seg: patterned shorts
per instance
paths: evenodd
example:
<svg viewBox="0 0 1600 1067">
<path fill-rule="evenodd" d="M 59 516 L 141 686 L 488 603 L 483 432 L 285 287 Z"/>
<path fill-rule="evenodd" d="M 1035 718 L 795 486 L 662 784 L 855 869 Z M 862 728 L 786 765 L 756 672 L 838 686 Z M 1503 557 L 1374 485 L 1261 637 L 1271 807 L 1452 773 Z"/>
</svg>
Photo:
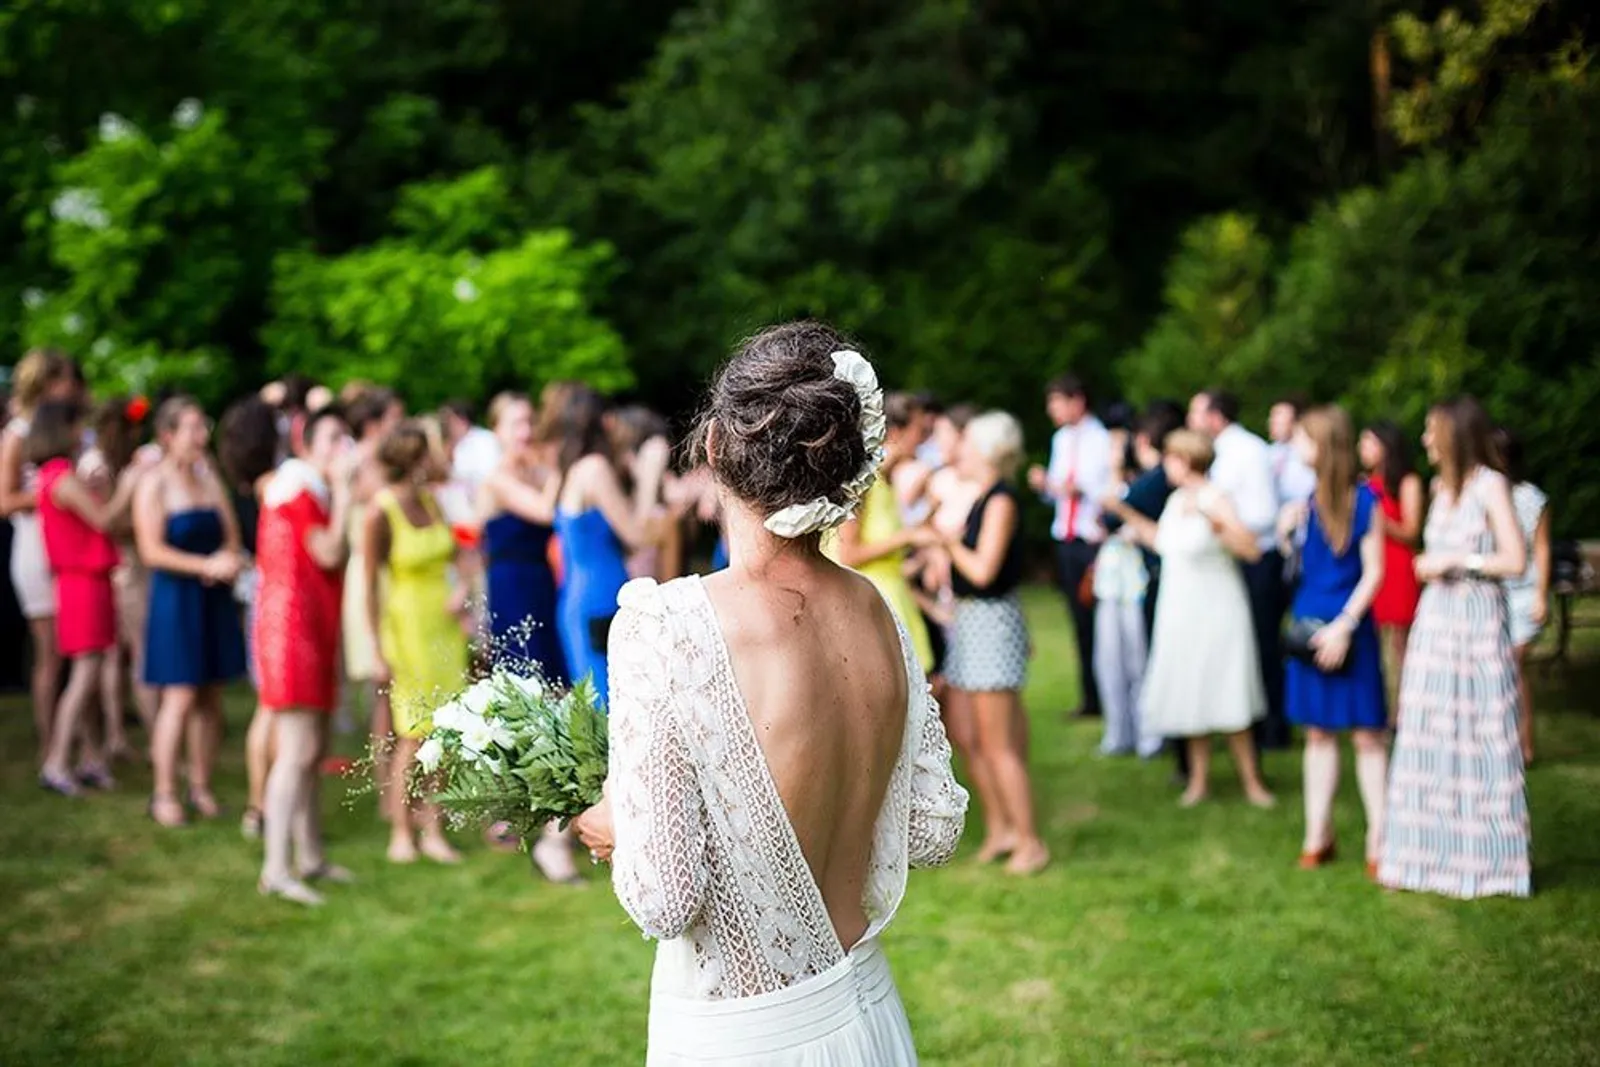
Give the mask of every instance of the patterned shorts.
<svg viewBox="0 0 1600 1067">
<path fill-rule="evenodd" d="M 945 677 L 952 687 L 970 692 L 985 692 L 1022 689 L 1026 681 L 1030 644 L 1026 622 L 1017 595 L 996 599 L 961 599 L 956 602 L 954 618 L 948 633 L 949 644 L 945 664 Z"/>
</svg>

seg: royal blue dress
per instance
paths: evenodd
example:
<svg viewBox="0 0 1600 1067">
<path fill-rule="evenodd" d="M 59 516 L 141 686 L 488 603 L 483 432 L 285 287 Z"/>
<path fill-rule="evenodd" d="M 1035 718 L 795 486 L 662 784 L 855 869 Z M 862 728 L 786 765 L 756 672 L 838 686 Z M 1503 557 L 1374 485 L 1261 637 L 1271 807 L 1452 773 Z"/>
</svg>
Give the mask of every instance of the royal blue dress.
<svg viewBox="0 0 1600 1067">
<path fill-rule="evenodd" d="M 245 675 L 246 665 L 239 605 L 235 602 L 230 585 L 206 585 L 199 578 L 151 569 L 146 634 L 145 683 L 154 686 L 201 686 L 228 682 Z M 223 547 L 224 529 L 220 512 L 209 507 L 172 512 L 165 521 L 165 539 L 174 549 L 197 555 L 210 555 Z"/>
<path fill-rule="evenodd" d="M 559 631 L 569 674 L 574 682 L 587 678 L 593 682 L 603 704 L 608 696 L 607 662 L 605 643 L 610 621 L 617 612 L 617 595 L 629 579 L 624 545 L 598 509 L 591 509 L 575 514 L 558 509 L 554 525 L 561 544 L 564 583 L 558 598 Z"/>
<path fill-rule="evenodd" d="M 1386 700 L 1378 635 L 1369 611 L 1352 635 L 1344 669 L 1326 674 L 1311 664 L 1291 657 L 1286 668 L 1286 716 L 1294 724 L 1334 731 L 1357 729 L 1379 730 L 1387 727 Z M 1331 621 L 1339 614 L 1362 577 L 1360 543 L 1372 525 L 1377 498 L 1365 485 L 1358 488 L 1350 540 L 1342 554 L 1335 554 L 1325 537 L 1313 502 L 1302 556 L 1300 582 L 1293 604 L 1293 617 Z"/>
<path fill-rule="evenodd" d="M 518 671 L 536 668 L 546 681 L 564 685 L 568 680 L 557 620 L 557 589 L 548 554 L 553 528 L 504 512 L 483 525 L 483 546 L 487 562 L 487 595 L 494 664 Z"/>
<path fill-rule="evenodd" d="M 719 535 L 714 549 L 711 566 L 713 572 L 722 570 L 727 568 L 729 564 L 729 550 L 726 535 Z"/>
</svg>

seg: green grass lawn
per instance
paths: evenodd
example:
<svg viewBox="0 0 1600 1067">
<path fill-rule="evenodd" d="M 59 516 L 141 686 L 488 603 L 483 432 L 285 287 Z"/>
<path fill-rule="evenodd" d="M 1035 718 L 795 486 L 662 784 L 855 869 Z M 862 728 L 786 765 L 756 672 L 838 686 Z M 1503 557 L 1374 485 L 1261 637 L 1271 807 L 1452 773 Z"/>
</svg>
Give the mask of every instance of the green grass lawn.
<svg viewBox="0 0 1600 1067">
<path fill-rule="evenodd" d="M 1531 775 L 1536 897 L 1465 904 L 1379 891 L 1364 881 L 1358 859 L 1312 875 L 1295 870 L 1300 828 L 1297 758 L 1268 759 L 1282 807 L 1267 814 L 1243 805 L 1226 762 L 1217 768 L 1218 800 L 1192 813 L 1177 809 L 1169 764 L 1097 760 L 1097 726 L 1062 719 L 1076 698 L 1061 607 L 1042 593 L 1030 603 L 1038 648 L 1032 695 L 1035 789 L 1056 865 L 1027 882 L 969 864 L 972 837 L 951 869 L 915 874 L 888 947 L 926 1064 L 1595 1064 L 1600 1059 L 1600 671 L 1592 658 L 1542 686 L 1542 759 Z M 147 771 L 125 771 L 120 793 L 69 803 L 35 787 L 29 718 L 19 697 L 0 701 L 0 1065 L 622 1064 L 642 1061 L 651 948 L 629 925 L 603 882 L 575 891 L 531 880 L 525 858 L 491 853 L 473 841 L 463 867 L 390 869 L 370 797 L 328 798 L 330 853 L 362 878 L 314 913 L 255 896 L 258 855 L 230 821 L 164 832 L 143 817 Z M 236 807 L 244 794 L 240 753 L 247 700 L 236 698 L 219 793 Z M 1348 775 L 1338 814 L 1344 841 L 1360 841 L 1360 810 Z"/>
</svg>

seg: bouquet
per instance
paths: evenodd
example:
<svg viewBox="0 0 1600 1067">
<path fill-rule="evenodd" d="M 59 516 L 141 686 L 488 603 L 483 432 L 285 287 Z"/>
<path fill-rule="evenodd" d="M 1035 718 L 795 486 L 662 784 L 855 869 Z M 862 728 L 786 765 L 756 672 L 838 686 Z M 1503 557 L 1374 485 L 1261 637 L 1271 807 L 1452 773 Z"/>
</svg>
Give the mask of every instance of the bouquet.
<svg viewBox="0 0 1600 1067">
<path fill-rule="evenodd" d="M 420 770 L 432 781 L 437 803 L 456 820 L 503 823 L 523 840 L 534 839 L 551 820 L 563 825 L 600 801 L 607 770 L 608 744 L 607 723 L 592 685 L 584 681 L 562 693 L 549 687 L 539 678 L 500 669 L 452 698 L 432 713 L 432 731 L 416 753 Z"/>
</svg>

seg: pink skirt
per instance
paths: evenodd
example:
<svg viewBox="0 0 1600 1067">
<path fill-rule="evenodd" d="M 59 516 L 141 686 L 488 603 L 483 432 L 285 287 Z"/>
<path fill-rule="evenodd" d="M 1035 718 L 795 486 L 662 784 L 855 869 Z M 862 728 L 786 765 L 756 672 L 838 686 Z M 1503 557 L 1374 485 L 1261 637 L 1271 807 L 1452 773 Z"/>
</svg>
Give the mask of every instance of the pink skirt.
<svg viewBox="0 0 1600 1067">
<path fill-rule="evenodd" d="M 110 650 L 117 645 L 117 611 L 112 581 L 109 573 L 66 572 L 58 575 L 56 581 L 57 602 L 56 627 L 59 650 L 64 657 L 71 658 Z"/>
</svg>

